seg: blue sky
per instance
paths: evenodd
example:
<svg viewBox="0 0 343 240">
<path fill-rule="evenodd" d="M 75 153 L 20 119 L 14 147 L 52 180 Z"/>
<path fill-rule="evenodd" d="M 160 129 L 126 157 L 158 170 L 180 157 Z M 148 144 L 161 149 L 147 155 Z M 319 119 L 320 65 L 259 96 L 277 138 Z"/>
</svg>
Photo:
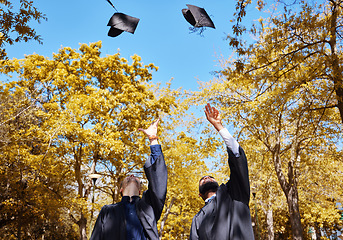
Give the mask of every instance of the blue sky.
<svg viewBox="0 0 343 240">
<path fill-rule="evenodd" d="M 158 71 L 153 73 L 153 83 L 166 82 L 173 78 L 172 87 L 192 90 L 196 90 L 198 86 L 197 81 L 207 81 L 213 78 L 211 72 L 220 69 L 218 61 L 219 56 L 229 57 L 232 53 L 225 38 L 227 34 L 231 32 L 231 19 L 235 9 L 235 0 L 198 0 L 186 1 L 182 0 L 174 1 L 149 0 L 151 1 L 128 0 L 112 1 L 118 11 L 141 19 L 134 34 L 125 32 L 114 38 L 106 36 L 109 29 L 107 23 L 115 11 L 106 0 L 62 0 L 58 1 L 34 0 L 35 6 L 47 16 L 48 21 L 44 21 L 40 24 L 32 24 L 43 39 L 43 46 L 33 41 L 26 43 L 18 43 L 12 46 L 7 46 L 8 58 L 24 58 L 25 54 L 37 53 L 51 58 L 53 52 L 57 52 L 62 46 L 78 49 L 80 43 L 88 43 L 102 41 L 102 56 L 114 54 L 120 51 L 122 57 L 129 59 L 134 54 L 141 56 L 144 64 L 152 63 L 159 67 Z M 184 18 L 181 12 L 182 8 L 187 8 L 186 4 L 190 4 L 205 8 L 215 25 L 217 29 L 207 28 L 201 36 L 196 33 L 190 33 L 189 27 L 191 26 Z"/>
</svg>

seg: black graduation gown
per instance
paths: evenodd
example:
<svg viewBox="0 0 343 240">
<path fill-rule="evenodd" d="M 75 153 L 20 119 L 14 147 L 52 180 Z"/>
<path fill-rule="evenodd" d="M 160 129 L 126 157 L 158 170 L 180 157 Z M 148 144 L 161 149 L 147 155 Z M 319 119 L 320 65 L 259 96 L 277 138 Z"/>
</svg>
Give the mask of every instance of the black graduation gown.
<svg viewBox="0 0 343 240">
<path fill-rule="evenodd" d="M 239 147 L 239 155 L 237 158 L 229 148 L 227 148 L 229 157 L 228 161 L 230 169 L 230 179 L 226 184 L 222 184 L 218 189 L 215 197 L 207 204 L 194 216 L 191 227 L 190 240 L 243 240 L 253 240 L 254 236 L 252 226 L 249 206 L 250 190 L 247 161 L 243 148 Z"/>
<path fill-rule="evenodd" d="M 142 198 L 136 202 L 136 209 L 137 215 L 143 227 L 146 238 L 150 240 L 158 240 L 157 222 L 161 215 L 165 201 L 167 189 L 167 170 L 163 155 L 162 153 L 152 165 L 151 163 L 150 156 L 144 166 L 144 170 L 149 183 L 148 190 L 144 192 Z M 125 209 L 121 202 L 103 206 L 96 221 L 90 240 L 126 240 L 126 232 Z"/>
</svg>

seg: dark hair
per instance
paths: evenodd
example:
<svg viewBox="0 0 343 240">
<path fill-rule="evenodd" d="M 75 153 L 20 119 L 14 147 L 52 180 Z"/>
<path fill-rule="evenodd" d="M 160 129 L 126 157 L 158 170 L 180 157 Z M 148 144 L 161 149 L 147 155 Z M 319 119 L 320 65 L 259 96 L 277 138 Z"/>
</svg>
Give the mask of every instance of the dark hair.
<svg viewBox="0 0 343 240">
<path fill-rule="evenodd" d="M 214 177 L 209 175 L 206 175 L 202 177 L 199 181 L 200 184 L 200 181 L 207 177 L 214 179 Z"/>
</svg>

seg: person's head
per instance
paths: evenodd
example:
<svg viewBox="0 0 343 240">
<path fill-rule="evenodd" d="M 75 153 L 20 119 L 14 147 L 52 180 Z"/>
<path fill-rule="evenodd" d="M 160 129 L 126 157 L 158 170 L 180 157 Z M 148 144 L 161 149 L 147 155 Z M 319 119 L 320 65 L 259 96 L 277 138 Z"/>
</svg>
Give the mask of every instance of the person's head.
<svg viewBox="0 0 343 240">
<path fill-rule="evenodd" d="M 217 189 L 218 189 L 219 185 L 216 180 L 211 176 L 207 175 L 203 177 L 199 180 L 199 196 L 203 198 L 203 200 L 206 200 L 211 193 L 216 193 Z"/>
<path fill-rule="evenodd" d="M 121 183 L 120 188 L 120 192 L 122 196 L 132 196 L 139 195 L 140 193 L 141 186 L 140 179 L 132 174 L 128 176 L 124 178 L 124 179 Z"/>
</svg>

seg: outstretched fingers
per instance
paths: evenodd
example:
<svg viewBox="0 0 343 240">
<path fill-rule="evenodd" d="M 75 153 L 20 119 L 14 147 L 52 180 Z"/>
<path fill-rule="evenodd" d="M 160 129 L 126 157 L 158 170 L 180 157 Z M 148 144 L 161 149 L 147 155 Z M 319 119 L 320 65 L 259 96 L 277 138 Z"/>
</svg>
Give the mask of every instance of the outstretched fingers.
<svg viewBox="0 0 343 240">
<path fill-rule="evenodd" d="M 223 127 L 221 121 L 221 119 L 219 111 L 215 107 L 211 107 L 211 106 L 208 102 L 205 107 L 205 114 L 207 119 L 216 129 L 217 130 L 219 131 L 224 128 Z"/>
<path fill-rule="evenodd" d="M 212 107 L 212 114 L 215 119 L 218 119 L 219 115 L 219 111 L 214 107 Z"/>
<path fill-rule="evenodd" d="M 208 103 L 205 107 L 205 114 L 207 118 L 216 118 L 214 119 L 218 118 L 219 114 L 219 111 L 214 107 L 210 107 L 212 106 Z"/>
<path fill-rule="evenodd" d="M 158 126 L 158 124 L 160 120 L 160 118 L 157 119 L 150 125 L 157 128 Z"/>
<path fill-rule="evenodd" d="M 205 106 L 205 114 L 208 119 L 211 115 L 211 107 L 209 103 L 208 102 Z"/>
<path fill-rule="evenodd" d="M 158 124 L 160 120 L 160 118 L 157 119 L 146 129 L 139 128 L 138 130 L 143 132 L 148 136 L 157 135 L 157 132 Z"/>
</svg>

